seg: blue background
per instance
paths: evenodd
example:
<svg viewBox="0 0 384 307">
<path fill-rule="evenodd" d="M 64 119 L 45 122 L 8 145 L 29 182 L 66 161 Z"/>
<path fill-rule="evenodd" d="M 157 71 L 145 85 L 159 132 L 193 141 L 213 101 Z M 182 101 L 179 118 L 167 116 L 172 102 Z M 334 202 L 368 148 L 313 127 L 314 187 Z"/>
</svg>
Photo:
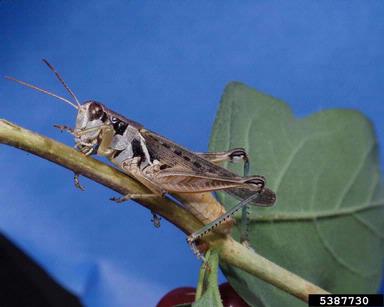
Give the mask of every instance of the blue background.
<svg viewBox="0 0 384 307">
<path fill-rule="evenodd" d="M 327 108 L 344 107 L 361 110 L 374 122 L 380 143 L 384 142 L 383 104 L 384 70 L 384 2 L 380 1 L 224 1 L 35 1 L 1 0 L 0 5 L 0 73 L 31 82 L 63 95 L 67 94 L 39 59 L 47 58 L 54 64 L 77 95 L 83 100 L 92 98 L 105 103 L 111 108 L 196 151 L 206 150 L 215 114 L 224 87 L 230 80 L 238 80 L 289 103 L 298 117 Z M 196 284 L 199 263 L 186 245 L 184 234 L 165 221 L 159 231 L 151 225 L 149 212 L 131 202 L 119 207 L 107 200 L 115 193 L 83 178 L 86 191 L 82 193 L 73 187 L 72 173 L 48 162 L 12 148 L 0 146 L 1 183 L 0 230 L 20 246 L 61 283 L 92 306 L 152 306 L 168 290 L 178 286 Z M 69 135 L 61 134 L 53 128 L 53 124 L 74 125 L 75 110 L 56 100 L 4 80 L 0 84 L 0 116 L 68 144 L 74 144 Z"/>
</svg>

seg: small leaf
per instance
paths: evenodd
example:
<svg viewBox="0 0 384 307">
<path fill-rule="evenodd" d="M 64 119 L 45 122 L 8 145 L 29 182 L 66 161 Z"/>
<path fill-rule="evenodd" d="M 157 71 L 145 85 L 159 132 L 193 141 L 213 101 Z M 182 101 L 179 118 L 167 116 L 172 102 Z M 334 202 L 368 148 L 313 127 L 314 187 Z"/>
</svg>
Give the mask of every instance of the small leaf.
<svg viewBox="0 0 384 307">
<path fill-rule="evenodd" d="M 220 293 L 218 287 L 218 265 L 219 259 L 218 254 L 215 250 L 207 251 L 207 261 L 209 269 L 204 268 L 204 263 L 201 270 L 199 283 L 198 288 L 203 289 L 202 295 L 193 303 L 192 307 L 204 307 L 208 306 L 217 307 L 223 307 L 221 300 Z"/>
<path fill-rule="evenodd" d="M 277 193 L 277 202 L 273 208 L 250 208 L 250 235 L 251 245 L 257 252 L 285 268 L 333 293 L 375 293 L 378 289 L 382 270 L 384 227 L 384 194 L 380 179 L 378 156 L 378 147 L 371 123 L 358 111 L 337 109 L 323 111 L 302 119 L 295 119 L 286 104 L 269 96 L 260 93 L 240 83 L 230 83 L 225 90 L 212 132 L 210 151 L 221 151 L 236 147 L 245 147 L 251 158 L 251 173 L 267 177 L 267 186 Z M 236 268 L 223 264 L 222 268 L 234 288 L 251 306 L 307 306 L 304 303 L 276 288 Z M 227 209 L 235 205 L 237 201 L 221 193 L 219 197 Z M 241 165 L 227 164 L 229 168 L 241 174 Z M 239 232 L 235 227 L 234 235 L 238 240 Z"/>
</svg>

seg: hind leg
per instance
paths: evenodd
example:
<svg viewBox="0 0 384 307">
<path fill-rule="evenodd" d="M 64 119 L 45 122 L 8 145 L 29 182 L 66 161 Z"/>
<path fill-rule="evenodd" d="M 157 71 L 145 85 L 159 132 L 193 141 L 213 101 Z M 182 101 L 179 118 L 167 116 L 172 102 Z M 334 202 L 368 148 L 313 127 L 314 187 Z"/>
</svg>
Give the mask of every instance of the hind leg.
<svg viewBox="0 0 384 307">
<path fill-rule="evenodd" d="M 203 259 L 202 255 L 201 255 L 196 246 L 196 245 L 195 241 L 201 238 L 208 233 L 212 231 L 225 221 L 231 217 L 238 211 L 248 204 L 254 200 L 258 198 L 260 193 L 255 193 L 248 198 L 239 202 L 238 204 L 216 219 L 212 222 L 206 225 L 197 231 L 188 236 L 187 241 L 193 251 L 199 258 Z"/>
<path fill-rule="evenodd" d="M 249 160 L 247 152 L 242 148 L 235 148 L 227 151 L 219 152 L 196 153 L 194 154 L 196 154 L 202 158 L 207 160 L 215 164 L 220 164 L 227 161 L 234 163 L 237 163 L 241 161 L 244 161 L 244 176 L 248 176 L 249 170 Z"/>
</svg>

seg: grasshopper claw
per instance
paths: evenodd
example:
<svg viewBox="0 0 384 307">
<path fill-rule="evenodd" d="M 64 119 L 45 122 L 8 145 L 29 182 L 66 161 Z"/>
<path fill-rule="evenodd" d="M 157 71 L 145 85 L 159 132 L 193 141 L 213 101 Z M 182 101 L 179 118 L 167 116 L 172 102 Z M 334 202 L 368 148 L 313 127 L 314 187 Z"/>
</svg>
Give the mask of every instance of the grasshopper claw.
<svg viewBox="0 0 384 307">
<path fill-rule="evenodd" d="M 155 198 L 159 196 L 155 194 L 128 194 L 121 197 L 113 197 L 109 199 L 118 203 L 121 203 L 131 199 L 140 199 Z"/>
<path fill-rule="evenodd" d="M 160 227 L 160 223 L 161 217 L 156 214 L 157 213 L 151 212 L 152 213 L 152 217 L 151 222 L 153 223 L 154 227 L 158 228 Z"/>
<path fill-rule="evenodd" d="M 80 183 L 79 178 L 80 174 L 76 174 L 75 172 L 74 177 L 74 183 L 75 187 L 81 190 L 82 191 L 86 190 L 85 189 Z"/>
<path fill-rule="evenodd" d="M 205 264 L 206 262 L 206 260 L 202 253 L 201 253 L 197 247 L 195 242 L 196 238 L 192 235 L 187 238 L 187 242 L 190 247 L 192 251 L 198 259 L 201 259 Z"/>
<path fill-rule="evenodd" d="M 204 258 L 203 266 L 204 270 L 208 271 L 206 272 L 211 272 L 211 268 L 208 262 L 208 260 L 207 262 Z"/>
<path fill-rule="evenodd" d="M 248 249 L 254 252 L 255 252 L 255 251 L 248 240 L 243 240 L 245 241 L 241 241 L 241 244 Z"/>
<path fill-rule="evenodd" d="M 70 133 L 71 134 L 75 133 L 74 132 L 74 129 L 69 127 L 65 125 L 54 125 L 52 126 L 58 129 L 62 132 L 65 131 Z"/>
<path fill-rule="evenodd" d="M 115 202 L 119 204 L 123 202 L 129 200 L 127 199 L 130 199 L 125 196 L 121 197 L 111 197 L 110 200 Z"/>
</svg>

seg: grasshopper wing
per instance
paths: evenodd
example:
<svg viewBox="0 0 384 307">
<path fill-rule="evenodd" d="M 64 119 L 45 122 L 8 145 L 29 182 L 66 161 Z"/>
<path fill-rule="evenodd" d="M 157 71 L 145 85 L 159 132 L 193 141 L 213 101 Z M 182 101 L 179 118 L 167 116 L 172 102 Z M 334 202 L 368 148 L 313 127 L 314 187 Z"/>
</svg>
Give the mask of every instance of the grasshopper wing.
<svg viewBox="0 0 384 307">
<path fill-rule="evenodd" d="M 231 195 L 239 199 L 246 199 L 253 194 L 261 190 L 255 187 L 255 181 L 263 179 L 259 176 L 247 177 L 241 177 L 234 173 L 207 160 L 193 153 L 179 145 L 149 130 L 141 129 L 141 133 L 145 140 L 151 157 L 158 160 L 162 165 L 163 170 L 157 179 L 161 180 L 169 191 L 178 192 L 192 192 L 215 191 L 222 190 Z M 254 200 L 252 204 L 260 206 L 270 206 L 275 202 L 276 196 L 274 192 L 264 187 L 260 193 L 260 197 Z"/>
<path fill-rule="evenodd" d="M 155 176 L 157 182 L 163 187 L 170 192 L 197 192 L 195 193 L 223 190 L 240 187 L 244 187 L 252 190 L 254 194 L 262 189 L 264 183 L 264 179 L 258 176 L 252 177 L 228 177 L 218 176 L 214 174 L 197 174 L 190 170 L 177 167 L 162 170 L 157 174 Z"/>
<path fill-rule="evenodd" d="M 258 198 L 251 202 L 253 204 L 259 206 L 270 206 L 274 204 L 276 200 L 276 196 L 274 192 L 267 188 L 261 188 L 263 180 L 259 176 L 249 177 L 221 177 L 209 175 L 200 175 L 184 169 L 170 168 L 160 172 L 156 178 L 163 187 L 170 192 L 209 192 L 221 190 L 240 200 L 247 199 L 252 195 L 258 192 L 260 193 Z"/>
</svg>

